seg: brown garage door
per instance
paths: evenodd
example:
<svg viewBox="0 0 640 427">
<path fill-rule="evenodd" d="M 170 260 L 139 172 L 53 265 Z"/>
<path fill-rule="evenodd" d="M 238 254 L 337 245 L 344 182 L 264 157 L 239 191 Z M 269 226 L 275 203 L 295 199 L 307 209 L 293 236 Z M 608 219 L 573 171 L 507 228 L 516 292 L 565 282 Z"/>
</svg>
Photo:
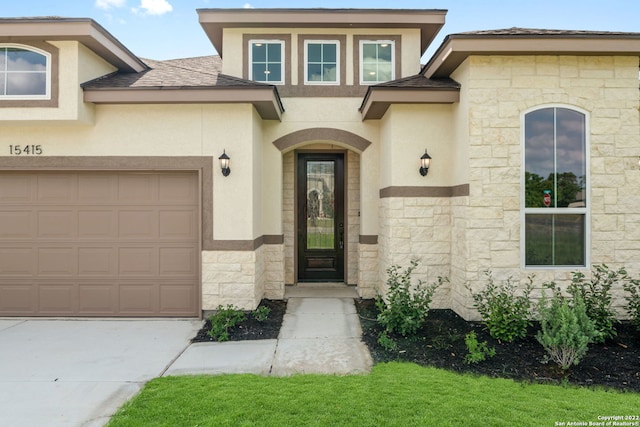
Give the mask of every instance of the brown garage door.
<svg viewBox="0 0 640 427">
<path fill-rule="evenodd" d="M 32 173 L 2 172 L 0 176 L 0 316 L 197 316 L 199 309 L 199 204 L 197 173 L 135 173 L 117 172 L 65 173 Z"/>
</svg>

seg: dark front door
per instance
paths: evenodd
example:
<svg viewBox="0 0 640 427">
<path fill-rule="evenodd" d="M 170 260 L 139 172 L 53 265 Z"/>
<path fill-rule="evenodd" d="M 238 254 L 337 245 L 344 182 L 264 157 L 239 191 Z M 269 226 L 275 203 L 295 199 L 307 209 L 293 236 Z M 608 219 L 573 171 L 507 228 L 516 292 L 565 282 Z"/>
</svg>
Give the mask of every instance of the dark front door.
<svg viewBox="0 0 640 427">
<path fill-rule="evenodd" d="M 297 207 L 298 281 L 344 281 L 344 250 L 345 234 L 344 211 L 344 155 L 340 153 L 302 153 L 298 155 L 297 180 Z"/>
</svg>

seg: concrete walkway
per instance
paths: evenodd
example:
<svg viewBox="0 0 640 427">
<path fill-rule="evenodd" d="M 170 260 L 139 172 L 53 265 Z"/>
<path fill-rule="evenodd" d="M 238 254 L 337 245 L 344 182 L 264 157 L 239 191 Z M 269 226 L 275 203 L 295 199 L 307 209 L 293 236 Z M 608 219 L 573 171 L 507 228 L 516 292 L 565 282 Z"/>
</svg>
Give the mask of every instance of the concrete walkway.
<svg viewBox="0 0 640 427">
<path fill-rule="evenodd" d="M 171 366 L 164 375 L 244 373 L 284 376 L 307 373 L 344 375 L 369 372 L 372 365 L 372 359 L 365 344 L 361 340 L 362 332 L 354 304 L 355 290 L 343 286 L 331 289 L 324 285 L 317 286 L 307 285 L 288 289 L 285 296 L 288 300 L 287 309 L 278 339 L 267 340 L 192 344 Z"/>
</svg>

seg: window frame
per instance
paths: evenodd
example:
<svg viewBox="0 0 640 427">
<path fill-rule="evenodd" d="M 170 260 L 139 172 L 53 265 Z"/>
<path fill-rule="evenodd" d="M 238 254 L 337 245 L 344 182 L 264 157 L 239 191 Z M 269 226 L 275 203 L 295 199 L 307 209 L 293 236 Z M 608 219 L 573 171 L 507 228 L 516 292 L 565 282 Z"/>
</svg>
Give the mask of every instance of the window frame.
<svg viewBox="0 0 640 427">
<path fill-rule="evenodd" d="M 35 53 L 44 56 L 46 60 L 45 75 L 45 94 L 17 95 L 12 95 L 0 94 L 0 101 L 14 101 L 47 100 L 52 100 L 52 55 L 51 53 L 33 46 L 11 43 L 0 43 L 0 51 L 6 52 L 6 49 L 18 49 Z M 5 64 L 5 69 L 2 70 L 5 80 L 5 92 L 6 90 L 6 79 L 11 72 L 6 69 L 7 64 Z M 27 71 L 27 73 L 37 73 L 39 74 L 43 72 L 31 72 Z"/>
<path fill-rule="evenodd" d="M 544 104 L 527 109 L 521 113 L 521 188 L 520 192 L 521 202 L 520 238 L 521 246 L 521 268 L 529 270 L 573 270 L 588 269 L 590 265 L 591 251 L 591 204 L 590 195 L 591 191 L 590 168 L 590 116 L 589 112 L 573 105 L 563 104 Z M 549 108 L 558 109 L 565 109 L 583 115 L 584 119 L 585 178 L 584 193 L 585 207 L 558 207 L 530 208 L 526 207 L 526 184 L 525 180 L 526 156 L 526 118 L 528 114 Z M 526 260 L 526 215 L 584 215 L 584 265 L 527 265 Z M 554 159 L 557 154 L 557 148 L 554 140 Z"/>
<path fill-rule="evenodd" d="M 284 85 L 286 77 L 285 72 L 286 56 L 285 54 L 286 50 L 285 41 L 280 39 L 249 39 L 248 44 L 248 79 L 260 83 L 278 85 Z M 280 56 L 281 79 L 277 81 L 268 81 L 256 80 L 253 75 L 253 67 L 254 63 L 253 58 L 253 46 L 258 43 L 271 44 L 276 44 L 280 45 L 281 57 Z M 266 64 L 269 64 L 268 59 Z"/>
<path fill-rule="evenodd" d="M 396 78 L 396 44 L 395 40 L 389 39 L 359 39 L 359 84 L 365 86 L 373 85 L 395 80 Z M 386 80 L 364 81 L 364 44 L 373 44 L 380 45 L 385 43 L 391 45 L 391 74 L 390 79 Z"/>
<path fill-rule="evenodd" d="M 338 86 L 341 84 L 340 77 L 342 64 L 341 64 L 340 40 L 322 39 L 304 39 L 304 71 L 303 69 L 304 77 L 304 85 L 334 85 Z M 336 49 L 336 81 L 314 81 L 308 80 L 308 67 L 309 63 L 308 54 L 308 48 L 310 44 L 330 45 L 334 45 Z"/>
</svg>

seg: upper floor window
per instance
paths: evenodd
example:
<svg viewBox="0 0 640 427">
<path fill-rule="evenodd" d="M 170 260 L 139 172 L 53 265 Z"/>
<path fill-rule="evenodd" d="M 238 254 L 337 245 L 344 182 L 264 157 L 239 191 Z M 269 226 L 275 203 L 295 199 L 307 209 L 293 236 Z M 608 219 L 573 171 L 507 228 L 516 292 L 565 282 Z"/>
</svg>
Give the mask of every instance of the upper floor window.
<svg viewBox="0 0 640 427">
<path fill-rule="evenodd" d="M 385 40 L 372 41 L 360 40 L 360 76 L 361 84 L 372 84 L 389 81 L 395 79 L 395 45 L 393 41 Z"/>
<path fill-rule="evenodd" d="M 249 70 L 250 74 L 249 78 L 254 81 L 277 84 L 284 84 L 284 42 L 280 40 L 251 40 L 249 43 L 250 47 Z"/>
<path fill-rule="evenodd" d="M 338 41 L 327 41 L 305 40 L 305 84 L 339 84 L 339 60 L 340 54 Z"/>
<path fill-rule="evenodd" d="M 0 46 L 0 99 L 50 99 L 50 54 L 33 49 L 17 46 Z"/>
<path fill-rule="evenodd" d="M 524 214 L 524 261 L 526 266 L 567 266 L 574 267 L 587 265 L 588 230 L 587 191 L 587 164 L 586 119 L 585 114 L 567 108 L 551 107 L 539 109 L 528 113 L 524 116 Z"/>
</svg>

